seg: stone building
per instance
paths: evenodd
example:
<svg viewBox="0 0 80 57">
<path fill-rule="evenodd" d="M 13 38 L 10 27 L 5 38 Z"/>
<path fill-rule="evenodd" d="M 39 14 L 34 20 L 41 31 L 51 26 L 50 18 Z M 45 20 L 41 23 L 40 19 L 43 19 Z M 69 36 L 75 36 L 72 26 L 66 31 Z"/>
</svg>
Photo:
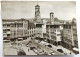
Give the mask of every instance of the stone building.
<svg viewBox="0 0 80 57">
<path fill-rule="evenodd" d="M 39 23 L 43 23 L 42 22 L 40 14 L 40 6 L 37 4 L 35 7 L 35 22 Z"/>
<path fill-rule="evenodd" d="M 62 37 L 63 45 L 65 48 L 72 50 L 72 48 L 74 45 L 73 34 L 72 25 L 70 24 L 64 24 L 63 27 Z"/>
<path fill-rule="evenodd" d="M 72 20 L 72 24 L 73 36 L 74 44 L 74 48 L 78 50 L 78 41 L 77 34 L 77 30 L 76 19 L 74 17 Z"/>
<path fill-rule="evenodd" d="M 54 15 L 53 14 L 55 13 L 51 12 L 50 15 L 50 24 L 54 24 Z"/>
</svg>

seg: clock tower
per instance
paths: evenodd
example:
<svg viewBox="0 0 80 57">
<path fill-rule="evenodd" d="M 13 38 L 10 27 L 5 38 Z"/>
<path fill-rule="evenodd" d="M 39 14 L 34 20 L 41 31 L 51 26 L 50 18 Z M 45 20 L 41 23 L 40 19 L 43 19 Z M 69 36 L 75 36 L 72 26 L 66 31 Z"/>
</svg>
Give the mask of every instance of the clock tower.
<svg viewBox="0 0 80 57">
<path fill-rule="evenodd" d="M 36 22 L 41 22 L 40 11 L 40 6 L 37 4 L 35 7 L 35 18 Z"/>
</svg>

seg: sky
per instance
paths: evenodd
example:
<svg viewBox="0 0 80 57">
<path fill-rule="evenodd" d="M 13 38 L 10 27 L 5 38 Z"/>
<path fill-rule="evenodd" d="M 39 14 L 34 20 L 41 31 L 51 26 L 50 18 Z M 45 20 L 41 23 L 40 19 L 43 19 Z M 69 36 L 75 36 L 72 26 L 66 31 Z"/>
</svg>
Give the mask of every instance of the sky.
<svg viewBox="0 0 80 57">
<path fill-rule="evenodd" d="M 1 5 L 2 15 L 2 19 L 14 19 L 27 18 L 25 19 L 31 18 L 35 18 L 35 5 L 37 5 L 37 3 L 40 7 L 40 12 L 41 18 L 50 18 L 50 12 L 54 12 L 54 17 L 56 17 L 62 20 L 73 20 L 71 19 L 76 18 L 76 2 L 70 1 L 62 1 L 64 2 L 57 1 L 53 2 L 55 1 L 37 1 L 39 2 L 35 1 L 13 1 L 15 2 L 11 1 L 12 2 L 9 1 L 5 1 L 7 2 L 2 2 Z"/>
</svg>

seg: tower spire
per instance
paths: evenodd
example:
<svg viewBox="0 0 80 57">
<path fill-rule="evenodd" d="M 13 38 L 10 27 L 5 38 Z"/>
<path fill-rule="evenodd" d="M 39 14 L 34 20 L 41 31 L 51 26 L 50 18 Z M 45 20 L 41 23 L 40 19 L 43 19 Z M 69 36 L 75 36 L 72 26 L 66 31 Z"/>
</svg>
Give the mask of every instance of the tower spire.
<svg viewBox="0 0 80 57">
<path fill-rule="evenodd" d="M 38 2 L 37 0 L 37 4 L 38 6 Z"/>
<path fill-rule="evenodd" d="M 38 1 L 37 4 L 35 7 L 35 20 L 38 22 L 40 22 L 41 18 L 40 13 L 40 6 L 38 5 Z"/>
</svg>

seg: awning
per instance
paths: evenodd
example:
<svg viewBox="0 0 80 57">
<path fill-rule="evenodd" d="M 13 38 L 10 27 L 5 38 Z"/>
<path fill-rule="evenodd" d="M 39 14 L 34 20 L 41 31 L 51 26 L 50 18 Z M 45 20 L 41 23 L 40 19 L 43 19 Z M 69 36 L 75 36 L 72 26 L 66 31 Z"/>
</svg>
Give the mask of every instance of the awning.
<svg viewBox="0 0 80 57">
<path fill-rule="evenodd" d="M 78 51 L 79 51 L 79 49 L 74 47 L 73 50 Z"/>
</svg>

